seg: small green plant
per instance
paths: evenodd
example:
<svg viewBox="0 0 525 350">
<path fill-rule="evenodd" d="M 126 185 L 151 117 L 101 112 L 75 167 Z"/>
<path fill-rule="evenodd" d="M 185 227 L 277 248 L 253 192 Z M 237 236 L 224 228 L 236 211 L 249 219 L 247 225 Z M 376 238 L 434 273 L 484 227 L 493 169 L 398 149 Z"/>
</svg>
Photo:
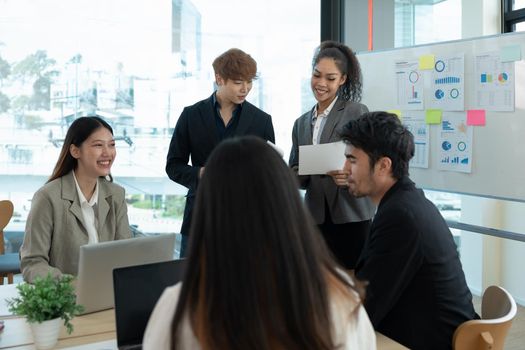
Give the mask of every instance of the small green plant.
<svg viewBox="0 0 525 350">
<path fill-rule="evenodd" d="M 83 307 L 76 304 L 76 296 L 72 282 L 74 277 L 70 275 L 64 275 L 60 277 L 55 277 L 49 274 L 44 278 L 37 277 L 33 284 L 22 283 L 16 286 L 19 296 L 6 301 L 10 312 L 17 315 L 26 316 L 28 322 L 38 323 L 57 318 L 62 318 L 69 334 L 73 331 L 73 326 L 70 321 L 75 316 L 83 311 Z"/>
</svg>

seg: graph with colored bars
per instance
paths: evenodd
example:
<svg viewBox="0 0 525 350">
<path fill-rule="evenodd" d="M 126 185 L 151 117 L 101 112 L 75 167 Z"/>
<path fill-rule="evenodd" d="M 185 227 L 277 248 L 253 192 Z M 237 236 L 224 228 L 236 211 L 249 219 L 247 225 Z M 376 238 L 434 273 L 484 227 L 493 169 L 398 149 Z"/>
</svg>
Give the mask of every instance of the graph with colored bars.
<svg viewBox="0 0 525 350">
<path fill-rule="evenodd" d="M 447 156 L 441 159 L 441 163 L 452 164 L 468 164 L 469 162 L 469 158 L 467 157 L 461 159 L 458 156 L 452 157 Z"/>
<path fill-rule="evenodd" d="M 442 120 L 442 131 L 446 132 L 455 131 L 456 129 L 450 121 L 446 120 Z"/>
<path fill-rule="evenodd" d="M 445 78 L 441 78 L 435 79 L 435 84 L 455 84 L 460 83 L 460 78 L 458 77 L 443 77 Z"/>
<path fill-rule="evenodd" d="M 412 85 L 412 91 L 411 95 L 412 99 L 417 99 L 418 97 L 418 93 L 415 89 L 415 87 L 416 86 Z"/>
<path fill-rule="evenodd" d="M 483 73 L 481 74 L 480 75 L 480 82 L 483 83 L 492 83 L 493 81 L 493 74 Z M 500 83 L 505 83 L 507 82 L 509 77 L 507 73 L 505 72 L 498 74 L 497 78 Z"/>
</svg>

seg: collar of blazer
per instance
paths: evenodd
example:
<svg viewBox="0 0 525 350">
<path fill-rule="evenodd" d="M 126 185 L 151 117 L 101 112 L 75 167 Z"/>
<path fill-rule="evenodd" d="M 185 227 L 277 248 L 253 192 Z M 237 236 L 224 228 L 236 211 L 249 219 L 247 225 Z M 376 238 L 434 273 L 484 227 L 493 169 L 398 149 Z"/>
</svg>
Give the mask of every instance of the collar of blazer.
<svg viewBox="0 0 525 350">
<path fill-rule="evenodd" d="M 72 171 L 61 178 L 61 187 L 62 199 L 70 201 L 69 211 L 81 222 L 83 227 L 85 228 L 85 224 L 75 183 Z M 97 210 L 97 216 L 99 227 L 104 223 L 109 211 L 109 205 L 106 198 L 113 196 L 106 179 L 99 178 L 99 197 L 96 210 Z"/>
<path fill-rule="evenodd" d="M 334 106 L 326 118 L 327 118 L 326 122 L 323 128 L 320 139 L 320 143 L 327 143 L 335 141 L 339 139 L 337 135 L 333 135 L 336 128 L 340 122 L 342 118 L 345 107 L 347 102 L 340 98 L 339 97 Z"/>
</svg>

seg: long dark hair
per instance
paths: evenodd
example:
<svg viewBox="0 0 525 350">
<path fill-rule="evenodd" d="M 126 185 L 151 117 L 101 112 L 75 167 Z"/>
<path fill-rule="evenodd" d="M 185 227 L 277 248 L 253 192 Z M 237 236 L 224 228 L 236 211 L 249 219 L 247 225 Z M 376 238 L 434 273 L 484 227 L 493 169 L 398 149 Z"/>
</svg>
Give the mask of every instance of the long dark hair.
<svg viewBox="0 0 525 350">
<path fill-rule="evenodd" d="M 108 129 L 113 136 L 113 131 L 110 125 L 100 117 L 96 116 L 89 116 L 87 117 L 81 117 L 75 120 L 71 125 L 68 130 L 57 162 L 52 173 L 52 174 L 47 182 L 50 182 L 69 173 L 69 172 L 77 168 L 77 160 L 70 153 L 70 148 L 72 144 L 79 148 L 88 137 L 98 129 L 102 127 Z M 109 175 L 110 180 L 112 181 L 111 175 Z"/>
<path fill-rule="evenodd" d="M 320 60 L 324 58 L 330 58 L 334 60 L 338 68 L 343 75 L 346 75 L 346 82 L 338 88 L 338 96 L 344 100 L 347 101 L 359 102 L 361 100 L 362 86 L 362 76 L 359 62 L 354 52 L 347 46 L 341 43 L 334 41 L 324 41 L 317 49 L 312 62 L 312 68 L 313 70 Z"/>
<path fill-rule="evenodd" d="M 188 315 L 193 330 L 204 350 L 217 349 L 258 349 L 262 350 L 279 349 L 315 350 L 336 348 L 331 336 L 330 295 L 337 290 L 359 302 L 358 297 L 350 291 L 351 286 L 340 275 L 311 219 L 305 210 L 297 188 L 296 178 L 274 149 L 258 138 L 244 137 L 224 141 L 211 154 L 199 186 L 190 234 L 188 265 L 172 326 L 172 349 L 176 349 L 177 333 L 184 316 Z"/>
</svg>

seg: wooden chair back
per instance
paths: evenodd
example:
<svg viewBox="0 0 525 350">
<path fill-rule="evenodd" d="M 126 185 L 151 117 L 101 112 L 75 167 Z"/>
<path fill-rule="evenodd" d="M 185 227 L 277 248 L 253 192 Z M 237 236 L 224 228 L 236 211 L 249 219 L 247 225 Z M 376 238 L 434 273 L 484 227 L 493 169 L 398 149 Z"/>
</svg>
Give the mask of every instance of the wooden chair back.
<svg viewBox="0 0 525 350">
<path fill-rule="evenodd" d="M 456 330 L 453 337 L 453 348 L 456 350 L 480 350 L 484 349 L 497 350 L 503 350 L 505 339 L 517 312 L 517 307 L 514 299 L 506 290 L 498 286 L 490 286 L 485 291 L 482 298 L 482 314 L 480 320 L 473 320 L 462 323 Z"/>
<path fill-rule="evenodd" d="M 4 254 L 5 252 L 4 237 L 4 229 L 7 225 L 11 219 L 14 211 L 14 207 L 12 202 L 8 200 L 1 200 L 0 203 L 0 254 Z"/>
</svg>

